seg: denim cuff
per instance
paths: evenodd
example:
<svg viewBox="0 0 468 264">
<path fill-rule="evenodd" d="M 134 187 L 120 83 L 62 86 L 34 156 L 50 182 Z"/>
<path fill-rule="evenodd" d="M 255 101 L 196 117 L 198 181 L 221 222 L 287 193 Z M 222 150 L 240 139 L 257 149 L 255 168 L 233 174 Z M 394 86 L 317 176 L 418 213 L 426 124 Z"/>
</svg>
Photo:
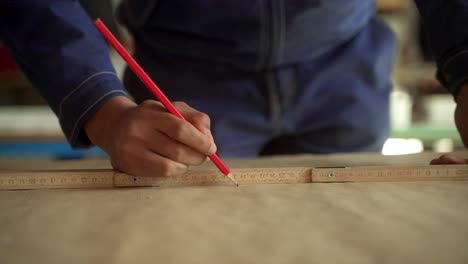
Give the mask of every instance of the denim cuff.
<svg viewBox="0 0 468 264">
<path fill-rule="evenodd" d="M 455 98 L 458 94 L 463 84 L 468 81 L 468 47 L 465 48 L 449 56 L 444 60 L 439 65 L 437 73 L 437 78 L 448 90 Z"/>
<path fill-rule="evenodd" d="M 64 97 L 60 103 L 57 115 L 63 130 L 70 144 L 74 148 L 84 148 L 93 146 L 84 129 L 84 124 L 100 107 L 103 104 L 111 98 L 115 96 L 128 96 L 121 82 L 113 72 L 101 72 L 95 74 L 82 82 L 78 87 L 71 91 L 68 95 Z"/>
</svg>

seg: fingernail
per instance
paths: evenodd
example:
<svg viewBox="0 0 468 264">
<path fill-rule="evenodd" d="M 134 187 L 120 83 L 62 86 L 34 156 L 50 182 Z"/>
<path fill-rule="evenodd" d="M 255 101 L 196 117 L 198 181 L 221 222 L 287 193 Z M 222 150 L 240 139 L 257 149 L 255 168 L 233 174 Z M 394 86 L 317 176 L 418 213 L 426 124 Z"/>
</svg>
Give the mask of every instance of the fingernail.
<svg viewBox="0 0 468 264">
<path fill-rule="evenodd" d="M 216 152 L 217 148 L 215 144 L 212 144 L 208 152 L 208 155 L 214 154 Z"/>
</svg>

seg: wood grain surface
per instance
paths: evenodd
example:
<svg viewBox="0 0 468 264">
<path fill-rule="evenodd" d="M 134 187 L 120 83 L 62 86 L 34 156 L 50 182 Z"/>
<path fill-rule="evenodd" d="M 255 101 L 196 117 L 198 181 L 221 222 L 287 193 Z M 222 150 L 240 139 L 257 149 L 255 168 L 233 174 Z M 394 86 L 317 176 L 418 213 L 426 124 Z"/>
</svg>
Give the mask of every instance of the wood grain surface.
<svg viewBox="0 0 468 264">
<path fill-rule="evenodd" d="M 0 263 L 229 263 L 468 263 L 468 181 L 431 182 L 380 182 L 320 184 L 274 184 L 230 186 L 207 186 L 172 188 L 130 188 L 108 189 L 0 191 Z M 245 160 L 227 161 L 234 167 L 263 167 L 267 164 L 286 164 L 292 167 L 309 162 L 311 166 L 425 165 L 437 154 L 425 153 L 403 157 L 384 157 L 373 154 L 357 154 L 266 158 L 258 160 Z M 109 169 L 107 160 L 77 162 L 30 162 L 22 169 Z M 4 169 L 12 169 L 22 162 L 0 162 Z"/>
</svg>

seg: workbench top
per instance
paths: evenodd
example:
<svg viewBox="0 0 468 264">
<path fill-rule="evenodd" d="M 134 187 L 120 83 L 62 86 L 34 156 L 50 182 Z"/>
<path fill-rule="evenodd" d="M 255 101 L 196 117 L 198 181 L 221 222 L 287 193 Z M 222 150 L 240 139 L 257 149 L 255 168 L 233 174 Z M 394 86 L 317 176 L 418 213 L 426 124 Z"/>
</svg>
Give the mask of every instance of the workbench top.
<svg viewBox="0 0 468 264">
<path fill-rule="evenodd" d="M 406 182 L 243 185 L 237 188 L 229 186 L 162 188 L 141 188 L 58 190 L 0 191 L 0 263 L 386 263 L 468 263 L 468 182 Z M 375 154 L 351 154 L 291 156 L 250 160 L 230 160 L 226 163 L 235 166 L 261 167 L 265 164 L 295 166 L 306 163 L 311 166 L 390 165 L 415 165 L 426 164 L 438 154 L 425 153 L 417 155 L 386 157 Z M 107 160 L 88 160 L 75 162 L 38 162 L 0 161 L 0 169 L 64 169 L 109 168 Z"/>
</svg>

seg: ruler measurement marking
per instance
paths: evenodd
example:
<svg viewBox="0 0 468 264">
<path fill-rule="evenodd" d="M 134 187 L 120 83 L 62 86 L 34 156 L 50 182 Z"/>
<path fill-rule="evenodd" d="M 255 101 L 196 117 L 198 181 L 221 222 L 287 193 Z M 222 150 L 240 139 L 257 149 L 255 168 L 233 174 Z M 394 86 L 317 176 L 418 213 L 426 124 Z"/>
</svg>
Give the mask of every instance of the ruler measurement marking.
<svg viewBox="0 0 468 264">
<path fill-rule="evenodd" d="M 382 166 L 360 167 L 338 168 L 332 168 L 328 169 L 324 168 L 316 168 L 312 169 L 313 179 L 314 182 L 351 182 L 374 181 L 425 181 L 432 180 L 436 181 L 449 180 L 468 180 L 468 165 L 427 165 L 429 166 L 396 167 Z M 333 173 L 333 177 L 329 176 Z"/>
<path fill-rule="evenodd" d="M 396 181 L 458 180 L 468 180 L 468 165 L 429 165 L 427 166 L 410 166 L 402 167 L 380 166 L 323 168 L 294 167 L 286 168 L 268 168 L 234 169 L 233 173 L 240 184 L 282 184 L 334 182 Z M 77 170 L 75 171 L 22 171 L 0 172 L 0 190 L 58 188 L 104 188 L 150 186 L 168 187 L 173 186 L 198 186 L 231 185 L 230 181 L 218 171 L 190 171 L 183 175 L 169 178 L 155 177 L 137 177 L 110 170 Z"/>
<path fill-rule="evenodd" d="M 185 174 L 185 175 L 169 178 L 159 178 L 133 177 L 133 181 L 129 180 L 131 176 L 122 173 L 117 175 L 116 178 L 117 186 L 127 187 L 130 186 L 171 186 L 220 185 L 231 185 L 230 181 L 225 178 L 221 173 L 212 171 L 208 172 L 193 171 Z M 309 177 L 310 168 L 284 168 L 278 169 L 266 168 L 264 169 L 241 169 L 233 170 L 233 173 L 237 179 L 241 184 L 276 183 L 292 183 L 307 182 L 303 179 Z"/>
<path fill-rule="evenodd" d="M 56 188 L 98 188 L 113 187 L 112 180 L 113 171 L 79 170 L 81 171 L 33 171 L 11 172 L 0 172 L 0 190 L 17 189 L 33 189 Z"/>
</svg>

